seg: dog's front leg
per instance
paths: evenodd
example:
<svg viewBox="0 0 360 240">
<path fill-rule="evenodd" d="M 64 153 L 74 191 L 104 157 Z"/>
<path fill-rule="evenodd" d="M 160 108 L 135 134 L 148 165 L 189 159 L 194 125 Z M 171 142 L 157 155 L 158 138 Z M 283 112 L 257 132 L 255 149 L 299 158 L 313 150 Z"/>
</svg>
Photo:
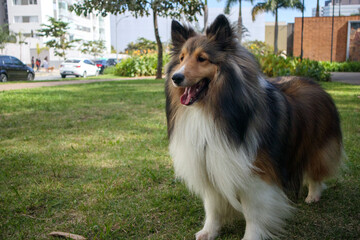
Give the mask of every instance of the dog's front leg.
<svg viewBox="0 0 360 240">
<path fill-rule="evenodd" d="M 203 229 L 196 234 L 196 240 L 211 240 L 215 239 L 218 235 L 222 225 L 224 221 L 224 217 L 226 213 L 226 202 L 221 196 L 221 195 L 213 191 L 207 191 L 203 197 L 204 206 L 205 210 L 205 223 Z"/>
<path fill-rule="evenodd" d="M 241 199 L 243 213 L 246 221 L 246 228 L 243 240 L 259 240 L 272 238 L 281 233 L 286 219 L 291 215 L 293 208 L 286 196 L 278 186 L 269 184 L 259 179 L 254 178 L 249 187 L 240 197 Z"/>
</svg>

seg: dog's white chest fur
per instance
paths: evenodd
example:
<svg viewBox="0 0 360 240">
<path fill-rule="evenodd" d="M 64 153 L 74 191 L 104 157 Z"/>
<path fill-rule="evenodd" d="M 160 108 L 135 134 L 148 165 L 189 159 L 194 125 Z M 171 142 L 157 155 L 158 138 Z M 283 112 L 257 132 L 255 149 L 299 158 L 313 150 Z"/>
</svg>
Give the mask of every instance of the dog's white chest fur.
<svg viewBox="0 0 360 240">
<path fill-rule="evenodd" d="M 197 239 L 202 239 L 206 235 L 208 240 L 216 236 L 221 224 L 219 223 L 220 215 L 226 212 L 224 207 L 229 203 L 235 210 L 243 213 L 247 221 L 244 239 L 261 239 L 272 235 L 272 232 L 280 232 L 283 220 L 290 215 L 292 209 L 288 202 L 286 195 L 275 185 L 270 185 L 260 179 L 257 175 L 253 174 L 253 163 L 255 159 L 258 143 L 256 134 L 249 129 L 244 139 L 251 142 L 252 149 L 245 149 L 244 145 L 236 146 L 229 143 L 224 133 L 219 128 L 211 117 L 198 108 L 190 107 L 178 112 L 170 140 L 170 153 L 174 162 L 175 173 L 178 177 L 182 178 L 190 189 L 201 196 L 203 200 L 207 216 L 204 227 L 197 235 Z"/>
<path fill-rule="evenodd" d="M 241 208 L 236 196 L 239 191 L 246 191 L 247 182 L 250 180 L 252 162 L 254 158 L 254 154 L 247 151 L 244 147 L 240 146 L 235 147 L 229 143 L 224 133 L 219 128 L 211 117 L 198 108 L 194 107 L 187 108 L 176 116 L 176 122 L 170 140 L 170 153 L 173 159 L 174 163 L 175 172 L 178 177 L 182 178 L 191 190 L 203 196 L 209 188 L 218 192 L 230 201 L 231 205 L 239 210 Z"/>
</svg>

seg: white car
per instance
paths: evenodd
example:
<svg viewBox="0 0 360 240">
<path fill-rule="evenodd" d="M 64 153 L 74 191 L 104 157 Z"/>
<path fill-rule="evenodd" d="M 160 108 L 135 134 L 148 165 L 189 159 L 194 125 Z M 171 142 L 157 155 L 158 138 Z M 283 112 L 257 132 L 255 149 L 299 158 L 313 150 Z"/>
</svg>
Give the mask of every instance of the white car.
<svg viewBox="0 0 360 240">
<path fill-rule="evenodd" d="M 96 65 L 95 63 L 88 59 L 78 58 L 72 58 L 64 61 L 60 66 L 60 74 L 62 78 L 64 78 L 68 75 L 73 75 L 77 77 L 97 76 L 98 75 L 100 70 Z"/>
</svg>

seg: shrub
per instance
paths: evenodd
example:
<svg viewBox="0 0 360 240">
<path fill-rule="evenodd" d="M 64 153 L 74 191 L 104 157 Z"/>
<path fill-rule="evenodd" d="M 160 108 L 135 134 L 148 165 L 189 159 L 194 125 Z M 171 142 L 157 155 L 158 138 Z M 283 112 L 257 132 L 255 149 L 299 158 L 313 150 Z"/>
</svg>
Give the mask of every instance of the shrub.
<svg viewBox="0 0 360 240">
<path fill-rule="evenodd" d="M 131 57 L 124 59 L 119 63 L 116 66 L 115 75 L 122 76 L 134 77 L 141 76 L 152 76 L 156 75 L 157 65 L 157 54 L 144 54 L 146 55 L 141 55 L 139 56 L 135 55 Z M 163 67 L 169 60 L 169 55 L 164 53 L 163 58 Z"/>
<path fill-rule="evenodd" d="M 330 81 L 330 73 L 317 61 L 306 59 L 300 60 L 300 58 L 294 57 L 285 57 L 272 54 L 267 55 L 255 55 L 259 62 L 261 66 L 262 70 L 264 74 L 270 77 L 287 76 L 293 75 L 298 76 L 310 77 L 316 80 L 321 81 Z"/>
<path fill-rule="evenodd" d="M 104 70 L 103 74 L 113 74 L 111 75 L 115 74 L 116 67 L 114 66 L 108 66 L 110 67 L 106 67 Z"/>
<path fill-rule="evenodd" d="M 244 48 L 245 47 L 251 52 L 255 55 L 265 55 L 272 54 L 274 51 L 273 47 L 270 46 L 266 44 L 267 43 L 261 41 L 256 40 L 254 41 L 245 42 L 244 44 Z"/>
<path fill-rule="evenodd" d="M 297 57 L 289 57 L 278 55 L 273 54 L 273 48 L 263 42 L 259 41 L 253 41 L 243 44 L 256 57 L 260 64 L 264 74 L 270 77 L 287 76 L 293 75 L 298 76 L 310 77 L 316 80 L 321 81 L 330 81 L 330 74 L 324 65 L 317 61 L 306 59 L 301 60 Z"/>
<path fill-rule="evenodd" d="M 360 62 L 349 62 L 351 61 L 343 62 L 335 62 L 321 61 L 323 62 L 319 62 L 327 71 L 332 72 L 360 72 Z"/>
</svg>

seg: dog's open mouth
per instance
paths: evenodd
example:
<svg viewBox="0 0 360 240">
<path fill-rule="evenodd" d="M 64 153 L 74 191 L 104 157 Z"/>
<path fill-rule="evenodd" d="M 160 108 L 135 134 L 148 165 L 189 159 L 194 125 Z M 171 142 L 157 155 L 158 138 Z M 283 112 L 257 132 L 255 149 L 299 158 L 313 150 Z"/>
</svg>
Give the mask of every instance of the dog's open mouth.
<svg viewBox="0 0 360 240">
<path fill-rule="evenodd" d="M 209 80 L 205 78 L 196 84 L 190 87 L 186 87 L 183 94 L 180 99 L 181 103 L 184 105 L 188 106 L 193 104 L 205 94 L 209 84 Z"/>
</svg>

